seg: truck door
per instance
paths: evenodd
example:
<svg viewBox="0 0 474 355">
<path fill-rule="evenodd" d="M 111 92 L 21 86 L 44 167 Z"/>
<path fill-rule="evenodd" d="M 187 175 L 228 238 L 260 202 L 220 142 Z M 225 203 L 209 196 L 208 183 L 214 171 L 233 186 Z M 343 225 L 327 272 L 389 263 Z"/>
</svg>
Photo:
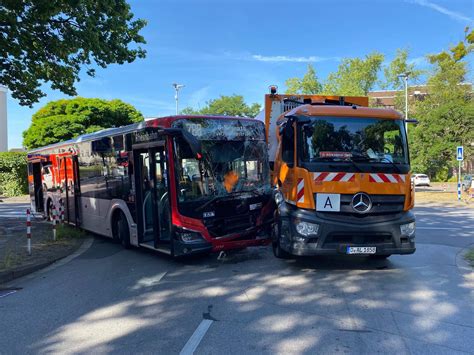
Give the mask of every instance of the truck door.
<svg viewBox="0 0 474 355">
<path fill-rule="evenodd" d="M 164 142 L 153 142 L 153 147 L 147 148 L 137 149 L 133 151 L 134 160 L 137 197 L 137 219 L 140 238 L 139 243 L 155 249 L 163 249 L 167 251 L 171 251 L 170 228 L 170 218 L 169 191 L 167 179 L 167 164 L 164 149 Z"/>
<path fill-rule="evenodd" d="M 36 212 L 44 212 L 44 205 L 43 186 L 42 181 L 41 162 L 32 162 L 33 188 L 33 196 L 32 200 L 34 201 L 33 205 Z"/>
</svg>

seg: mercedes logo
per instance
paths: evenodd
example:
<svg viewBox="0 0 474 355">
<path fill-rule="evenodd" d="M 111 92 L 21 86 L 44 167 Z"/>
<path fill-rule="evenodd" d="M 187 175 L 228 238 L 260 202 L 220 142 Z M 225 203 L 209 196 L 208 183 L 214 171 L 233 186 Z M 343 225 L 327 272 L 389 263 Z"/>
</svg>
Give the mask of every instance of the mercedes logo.
<svg viewBox="0 0 474 355">
<path fill-rule="evenodd" d="M 366 213 L 370 210 L 372 206 L 372 202 L 369 196 L 365 193 L 358 193 L 354 195 L 354 196 L 351 203 L 352 207 L 356 212 L 361 213 Z"/>
</svg>

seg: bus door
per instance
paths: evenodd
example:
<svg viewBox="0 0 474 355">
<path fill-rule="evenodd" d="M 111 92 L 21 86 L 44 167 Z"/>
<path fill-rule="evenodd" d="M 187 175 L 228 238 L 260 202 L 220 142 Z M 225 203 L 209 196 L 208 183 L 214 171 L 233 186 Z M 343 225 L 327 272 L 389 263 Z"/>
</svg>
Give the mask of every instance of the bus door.
<svg viewBox="0 0 474 355">
<path fill-rule="evenodd" d="M 139 234 L 141 237 L 139 243 L 148 246 L 170 252 L 171 248 L 170 230 L 171 218 L 169 199 L 169 190 L 167 177 L 168 171 L 163 141 L 153 143 L 153 147 L 149 147 L 140 149 L 135 149 L 133 153 L 134 158 L 136 191 L 137 191 L 137 215 Z"/>
<path fill-rule="evenodd" d="M 78 226 L 79 224 L 79 202 L 80 194 L 78 161 L 77 156 L 68 156 L 61 159 L 59 176 L 60 176 L 61 189 L 62 191 L 61 196 L 63 199 L 65 210 L 65 220 L 69 223 Z"/>
</svg>

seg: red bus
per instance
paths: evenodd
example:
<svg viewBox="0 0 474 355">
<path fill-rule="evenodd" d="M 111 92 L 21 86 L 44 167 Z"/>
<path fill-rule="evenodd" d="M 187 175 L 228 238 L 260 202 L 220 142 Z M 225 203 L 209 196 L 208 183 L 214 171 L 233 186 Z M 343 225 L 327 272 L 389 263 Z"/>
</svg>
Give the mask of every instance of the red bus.
<svg viewBox="0 0 474 355">
<path fill-rule="evenodd" d="M 176 256 L 205 252 L 213 252 L 268 244 L 273 218 L 274 204 L 270 182 L 268 158 L 264 123 L 253 119 L 234 117 L 204 116 L 172 116 L 153 119 L 123 127 L 108 129 L 31 151 L 28 155 L 29 184 L 32 208 L 46 217 L 51 216 L 53 205 L 64 204 L 66 222 L 86 230 L 115 239 L 126 247 L 141 246 Z"/>
</svg>

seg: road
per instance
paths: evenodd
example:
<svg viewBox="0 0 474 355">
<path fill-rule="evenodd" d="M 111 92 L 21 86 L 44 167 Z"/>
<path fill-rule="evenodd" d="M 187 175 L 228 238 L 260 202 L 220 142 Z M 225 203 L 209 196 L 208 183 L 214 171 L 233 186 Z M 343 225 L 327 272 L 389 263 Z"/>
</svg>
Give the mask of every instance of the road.
<svg viewBox="0 0 474 355">
<path fill-rule="evenodd" d="M 304 259 L 286 261 L 275 259 L 269 248 L 247 249 L 219 262 L 214 255 L 178 261 L 143 250 L 125 250 L 108 240 L 97 237 L 90 249 L 68 263 L 35 276 L 17 280 L 13 285 L 22 289 L 0 298 L 0 353 L 179 353 L 215 354 L 230 353 L 342 353 L 451 354 L 474 353 L 474 274 L 471 269 L 463 268 L 458 255 L 463 248 L 474 243 L 474 212 L 467 209 L 419 207 L 415 211 L 417 215 L 417 253 L 409 256 L 393 256 L 387 261 L 372 261 L 361 257 Z"/>
</svg>

